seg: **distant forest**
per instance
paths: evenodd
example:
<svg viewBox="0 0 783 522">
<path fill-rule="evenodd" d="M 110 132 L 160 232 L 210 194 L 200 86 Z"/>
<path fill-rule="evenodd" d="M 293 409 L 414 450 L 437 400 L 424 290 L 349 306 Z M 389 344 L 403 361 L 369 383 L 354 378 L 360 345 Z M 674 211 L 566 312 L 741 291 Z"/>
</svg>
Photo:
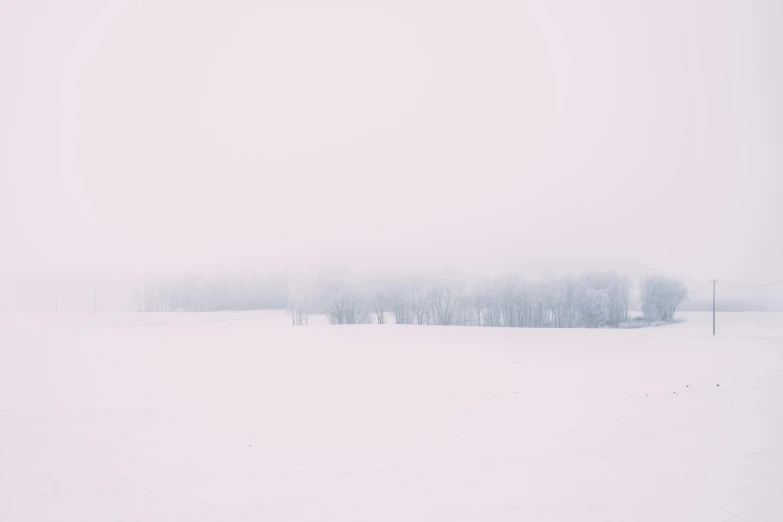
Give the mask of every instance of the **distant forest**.
<svg viewBox="0 0 783 522">
<path fill-rule="evenodd" d="M 173 279 L 163 282 L 138 285 L 133 298 L 137 311 L 149 312 L 170 311 L 184 311 L 195 312 L 276 309 L 285 309 L 288 305 L 289 292 L 287 279 L 281 278 L 262 278 L 242 277 L 206 278 L 189 277 Z"/>
<path fill-rule="evenodd" d="M 722 298 L 716 301 L 716 311 L 721 312 L 763 312 L 770 311 L 769 307 L 763 304 L 745 300 Z M 689 300 L 681 304 L 678 309 L 682 311 L 712 311 L 712 300 Z"/>
<path fill-rule="evenodd" d="M 528 281 L 512 275 L 467 283 L 416 278 L 402 279 L 379 278 L 360 281 L 323 277 L 307 282 L 295 281 L 290 278 L 180 278 L 154 284 L 138 285 L 134 298 L 137 311 L 199 311 L 285 309 L 291 310 L 294 325 L 307 323 L 307 314 L 325 314 L 332 324 L 396 323 L 401 324 L 576 328 L 625 327 L 673 321 L 675 310 L 687 297 L 687 288 L 678 280 L 657 276 L 643 277 L 634 292 L 642 312 L 642 318 L 629 318 L 632 284 L 628 278 L 613 272 L 589 272 L 581 275 L 546 281 Z"/>
</svg>

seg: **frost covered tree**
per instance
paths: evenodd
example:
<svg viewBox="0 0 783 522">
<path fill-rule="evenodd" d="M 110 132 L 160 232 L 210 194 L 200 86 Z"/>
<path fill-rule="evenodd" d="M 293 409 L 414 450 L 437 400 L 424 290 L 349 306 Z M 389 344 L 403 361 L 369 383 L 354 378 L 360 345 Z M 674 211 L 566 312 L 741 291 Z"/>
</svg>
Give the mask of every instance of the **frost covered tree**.
<svg viewBox="0 0 783 522">
<path fill-rule="evenodd" d="M 602 289 L 589 288 L 583 295 L 582 306 L 582 316 L 585 326 L 594 327 L 600 327 L 609 326 L 611 317 L 610 302 L 610 297 L 607 291 Z"/>
<path fill-rule="evenodd" d="M 642 279 L 641 286 L 641 298 L 644 317 L 649 321 L 672 321 L 678 304 L 687 298 L 687 289 L 683 283 L 675 279 L 658 276 L 649 276 Z"/>
<path fill-rule="evenodd" d="M 629 282 L 626 278 L 614 272 L 590 272 L 568 281 L 571 288 L 571 302 L 575 304 L 575 312 L 578 317 L 577 322 L 586 327 L 599 327 L 603 326 L 616 327 L 627 320 L 628 306 Z"/>
</svg>

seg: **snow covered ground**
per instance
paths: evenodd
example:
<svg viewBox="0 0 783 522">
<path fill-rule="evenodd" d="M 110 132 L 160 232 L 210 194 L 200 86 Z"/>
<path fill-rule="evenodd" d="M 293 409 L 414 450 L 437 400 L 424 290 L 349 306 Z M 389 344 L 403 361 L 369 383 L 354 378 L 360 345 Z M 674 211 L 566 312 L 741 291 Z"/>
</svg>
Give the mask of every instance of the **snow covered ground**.
<svg viewBox="0 0 783 522">
<path fill-rule="evenodd" d="M 0 521 L 55 521 L 431 521 L 781 521 L 783 509 L 783 313 L 718 314 L 718 337 L 711 337 L 711 314 L 687 312 L 684 324 L 637 330 L 548 330 L 394 326 L 326 326 L 323 318 L 311 317 L 311 326 L 293 328 L 285 314 L 274 312 L 204 314 L 142 314 L 0 319 Z"/>
</svg>

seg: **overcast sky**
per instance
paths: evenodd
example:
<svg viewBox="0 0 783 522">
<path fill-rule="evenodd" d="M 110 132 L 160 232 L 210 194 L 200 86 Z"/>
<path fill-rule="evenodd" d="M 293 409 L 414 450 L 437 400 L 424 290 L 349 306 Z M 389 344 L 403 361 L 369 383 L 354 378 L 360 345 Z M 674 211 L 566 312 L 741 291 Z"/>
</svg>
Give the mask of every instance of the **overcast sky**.
<svg viewBox="0 0 783 522">
<path fill-rule="evenodd" d="M 783 3 L 778 0 L 574 0 L 160 1 L 2 0 L 0 8 L 0 279 L 215 269 L 249 265 L 271 267 L 332 265 L 503 270 L 516 266 L 601 267 L 670 273 L 694 282 L 716 277 L 747 283 L 783 279 Z"/>
</svg>

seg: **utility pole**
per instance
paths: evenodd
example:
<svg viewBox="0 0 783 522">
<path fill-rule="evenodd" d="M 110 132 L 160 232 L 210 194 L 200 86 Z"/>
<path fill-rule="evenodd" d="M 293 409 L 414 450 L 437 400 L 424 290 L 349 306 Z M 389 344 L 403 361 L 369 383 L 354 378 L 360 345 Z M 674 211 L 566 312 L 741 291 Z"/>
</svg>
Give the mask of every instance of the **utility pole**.
<svg viewBox="0 0 783 522">
<path fill-rule="evenodd" d="M 711 279 L 711 280 L 713 287 L 713 336 L 715 336 L 716 328 L 715 324 L 716 324 L 716 285 L 717 279 Z"/>
</svg>

